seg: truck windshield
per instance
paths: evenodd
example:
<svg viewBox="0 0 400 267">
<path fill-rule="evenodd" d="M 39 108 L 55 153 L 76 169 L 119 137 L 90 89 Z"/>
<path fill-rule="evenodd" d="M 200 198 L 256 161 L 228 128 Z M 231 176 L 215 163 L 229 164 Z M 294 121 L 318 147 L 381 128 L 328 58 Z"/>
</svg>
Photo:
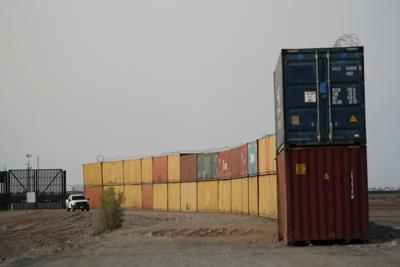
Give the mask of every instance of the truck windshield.
<svg viewBox="0 0 400 267">
<path fill-rule="evenodd" d="M 72 196 L 72 200 L 84 200 L 87 199 L 83 196 Z"/>
</svg>

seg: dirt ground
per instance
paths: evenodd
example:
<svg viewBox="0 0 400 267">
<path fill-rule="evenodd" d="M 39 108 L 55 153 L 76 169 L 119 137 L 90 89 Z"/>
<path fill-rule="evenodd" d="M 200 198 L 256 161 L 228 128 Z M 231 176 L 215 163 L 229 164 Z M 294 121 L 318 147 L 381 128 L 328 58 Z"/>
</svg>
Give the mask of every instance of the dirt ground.
<svg viewBox="0 0 400 267">
<path fill-rule="evenodd" d="M 7 266 L 169 266 L 332 266 L 340 265 L 347 266 L 400 266 L 400 197 L 381 196 L 370 199 L 370 240 L 369 244 L 307 246 L 289 247 L 277 241 L 276 230 L 276 221 L 267 218 L 235 214 L 205 213 L 183 213 L 131 210 L 127 210 L 123 228 L 98 236 L 92 236 L 98 215 L 97 211 L 68 213 L 64 210 L 46 210 L 28 211 L 10 211 L 0 212 L 0 265 Z"/>
</svg>

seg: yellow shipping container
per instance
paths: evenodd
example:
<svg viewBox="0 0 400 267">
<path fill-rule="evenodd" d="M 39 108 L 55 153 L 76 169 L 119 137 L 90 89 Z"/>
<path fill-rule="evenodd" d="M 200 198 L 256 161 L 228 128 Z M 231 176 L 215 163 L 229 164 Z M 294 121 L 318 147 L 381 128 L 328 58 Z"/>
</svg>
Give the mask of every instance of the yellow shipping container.
<svg viewBox="0 0 400 267">
<path fill-rule="evenodd" d="M 103 162 L 102 164 L 103 180 L 103 184 L 106 185 L 122 185 L 124 184 L 123 165 L 123 161 L 115 161 L 111 162 Z"/>
<path fill-rule="evenodd" d="M 258 215 L 258 178 L 256 177 L 249 177 L 249 214 L 254 215 Z"/>
<path fill-rule="evenodd" d="M 103 184 L 102 173 L 102 168 L 101 164 L 103 163 L 93 163 L 91 164 L 83 164 L 83 171 L 84 185 L 86 186 L 90 185 L 92 186 L 97 185 L 95 186 L 101 185 Z"/>
<path fill-rule="evenodd" d="M 268 155 L 270 162 L 269 164 L 270 168 L 270 173 L 276 173 L 277 169 L 276 160 L 276 138 L 275 134 L 274 134 L 269 137 L 269 155 Z"/>
<path fill-rule="evenodd" d="M 231 204 L 232 212 L 235 213 L 243 213 L 243 202 L 242 179 L 235 179 L 231 180 Z"/>
<path fill-rule="evenodd" d="M 141 185 L 125 185 L 125 208 L 142 208 L 142 190 Z"/>
<path fill-rule="evenodd" d="M 267 211 L 268 193 L 269 181 L 268 176 L 260 176 L 259 179 L 259 215 L 264 217 L 267 216 Z"/>
<path fill-rule="evenodd" d="M 123 195 L 124 201 L 122 202 L 123 204 L 123 208 L 125 208 L 125 201 L 126 197 L 125 194 L 124 187 L 123 185 L 120 185 L 116 186 L 104 186 L 104 189 L 110 188 L 114 188 L 114 190 L 118 195 L 118 193 L 122 193 Z"/>
<path fill-rule="evenodd" d="M 277 218 L 277 175 L 270 175 L 266 176 L 259 176 L 259 206 L 260 216 L 263 216 L 273 218 Z"/>
<path fill-rule="evenodd" d="M 178 154 L 176 155 L 172 155 L 168 156 L 168 182 L 179 182 L 180 180 L 180 155 Z"/>
<path fill-rule="evenodd" d="M 220 180 L 219 183 L 219 211 L 224 212 L 230 212 L 232 211 L 231 204 L 231 180 Z"/>
<path fill-rule="evenodd" d="M 152 158 L 150 157 L 148 158 L 143 158 L 141 161 L 142 179 L 142 183 L 145 184 L 151 184 L 153 181 L 153 165 Z"/>
<path fill-rule="evenodd" d="M 209 181 L 205 182 L 199 182 L 197 183 L 198 187 L 198 202 L 197 200 L 198 207 L 198 211 L 217 211 L 219 210 L 218 191 L 218 181 Z"/>
<path fill-rule="evenodd" d="M 123 161 L 124 175 L 124 183 L 127 184 L 141 184 L 141 161 L 140 159 L 136 159 L 134 160 L 129 160 Z"/>
<path fill-rule="evenodd" d="M 190 182 L 186 183 L 181 183 L 181 211 L 190 211 L 194 212 L 197 211 L 197 183 L 195 182 Z"/>
<path fill-rule="evenodd" d="M 153 209 L 156 210 L 167 210 L 168 208 L 168 188 L 167 184 L 153 184 Z"/>
<path fill-rule="evenodd" d="M 181 209 L 180 204 L 180 200 L 181 190 L 180 183 L 172 183 L 168 184 L 168 210 L 171 211 L 180 211 Z"/>
<path fill-rule="evenodd" d="M 243 178 L 242 181 L 242 206 L 243 214 L 249 214 L 249 179 L 247 178 Z"/>
</svg>

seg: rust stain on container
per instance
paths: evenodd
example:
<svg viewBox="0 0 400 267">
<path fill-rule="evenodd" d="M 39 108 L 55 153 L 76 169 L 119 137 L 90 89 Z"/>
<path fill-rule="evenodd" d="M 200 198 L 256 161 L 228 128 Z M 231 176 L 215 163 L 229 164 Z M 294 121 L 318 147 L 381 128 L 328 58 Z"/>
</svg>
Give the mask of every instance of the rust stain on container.
<svg viewBox="0 0 400 267">
<path fill-rule="evenodd" d="M 219 174 L 219 179 L 230 179 L 232 176 L 232 165 L 231 158 L 232 154 L 231 150 L 225 150 L 227 151 L 222 151 L 218 153 L 219 160 L 218 162 L 219 167 L 218 165 Z"/>
<path fill-rule="evenodd" d="M 125 208 L 142 208 L 142 186 L 140 185 L 125 185 Z"/>
<path fill-rule="evenodd" d="M 141 170 L 142 168 L 142 183 L 145 184 L 149 184 L 153 183 L 153 161 L 151 157 L 147 157 L 149 158 L 143 158 L 141 161 L 142 165 Z"/>
<path fill-rule="evenodd" d="M 171 211 L 180 211 L 181 209 L 180 203 L 181 199 L 181 188 L 180 183 L 169 183 L 168 186 L 168 210 Z"/>
<path fill-rule="evenodd" d="M 181 211 L 190 211 L 194 212 L 197 211 L 197 183 L 195 182 L 184 182 L 180 184 L 181 186 Z"/>
<path fill-rule="evenodd" d="M 166 156 L 162 156 L 158 157 L 153 157 L 153 182 L 156 183 L 166 183 L 168 180 L 168 157 Z"/>
<path fill-rule="evenodd" d="M 123 168 L 123 161 L 114 161 L 112 162 L 103 162 L 102 165 L 103 181 L 103 185 L 121 185 L 124 183 Z"/>
<path fill-rule="evenodd" d="M 249 214 L 252 215 L 258 215 L 258 177 L 249 177 Z"/>
<path fill-rule="evenodd" d="M 168 173 L 168 182 L 179 182 L 180 180 L 181 175 L 180 172 L 181 167 L 180 166 L 180 157 L 182 157 L 178 154 L 174 155 L 169 155 L 168 158 L 168 169 L 167 167 Z"/>
<path fill-rule="evenodd" d="M 89 199 L 89 204 L 91 209 L 96 209 L 100 208 L 101 205 L 100 200 L 100 196 L 102 192 L 103 188 L 102 186 L 85 186 L 84 188 L 84 192 L 85 196 Z"/>
<path fill-rule="evenodd" d="M 198 173 L 197 166 L 197 154 L 185 154 L 180 156 L 180 175 L 181 181 L 189 182 L 193 181 L 197 181 L 197 171 Z"/>
<path fill-rule="evenodd" d="M 243 213 L 243 202 L 242 179 L 235 179 L 231 180 L 231 202 L 232 212 L 235 213 Z"/>
<path fill-rule="evenodd" d="M 289 244 L 299 241 L 330 240 L 350 240 L 359 239 L 364 240 L 368 239 L 368 197 L 367 174 L 367 164 L 366 147 L 361 147 L 338 146 L 336 147 L 316 147 L 284 149 L 278 156 L 279 200 L 279 237 Z M 296 174 L 296 164 L 305 164 L 305 174 Z"/>
<path fill-rule="evenodd" d="M 222 180 L 218 182 L 219 194 L 219 211 L 222 212 L 230 212 L 232 211 L 231 204 L 231 180 L 228 180 L 224 181 Z"/>
<path fill-rule="evenodd" d="M 142 179 L 141 178 L 142 174 L 141 161 L 140 159 L 137 159 L 133 160 L 127 160 L 123 161 L 123 165 L 124 181 L 125 184 L 140 184 Z"/>
<path fill-rule="evenodd" d="M 242 178 L 242 206 L 243 214 L 249 214 L 249 178 Z"/>
<path fill-rule="evenodd" d="M 199 182 L 197 183 L 198 187 L 198 211 L 205 211 L 209 212 L 213 211 L 214 212 L 219 210 L 218 189 L 218 181 L 209 181 L 205 182 Z"/>
<path fill-rule="evenodd" d="M 143 209 L 153 209 L 153 185 L 149 184 L 143 184 L 142 187 L 142 205 Z"/>
<path fill-rule="evenodd" d="M 100 187 L 103 183 L 102 174 L 102 168 L 101 163 L 93 163 L 89 164 L 83 164 L 83 171 L 84 185 L 88 186 L 92 186 L 92 185 L 96 186 L 100 185 Z"/>
</svg>

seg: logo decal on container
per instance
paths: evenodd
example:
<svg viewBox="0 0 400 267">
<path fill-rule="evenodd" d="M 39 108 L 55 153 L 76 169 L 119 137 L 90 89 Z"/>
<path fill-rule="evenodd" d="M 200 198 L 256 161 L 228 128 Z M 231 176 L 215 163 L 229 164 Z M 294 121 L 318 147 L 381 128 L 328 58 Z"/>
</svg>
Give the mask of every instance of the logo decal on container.
<svg viewBox="0 0 400 267">
<path fill-rule="evenodd" d="M 358 121 L 356 116 L 353 114 L 350 118 L 349 122 L 354 123 L 356 123 Z"/>
<path fill-rule="evenodd" d="M 325 171 L 324 180 L 330 180 L 330 178 L 327 172 L 326 173 Z"/>
<path fill-rule="evenodd" d="M 304 163 L 297 163 L 296 166 L 296 175 L 306 175 L 306 164 Z"/>
</svg>

